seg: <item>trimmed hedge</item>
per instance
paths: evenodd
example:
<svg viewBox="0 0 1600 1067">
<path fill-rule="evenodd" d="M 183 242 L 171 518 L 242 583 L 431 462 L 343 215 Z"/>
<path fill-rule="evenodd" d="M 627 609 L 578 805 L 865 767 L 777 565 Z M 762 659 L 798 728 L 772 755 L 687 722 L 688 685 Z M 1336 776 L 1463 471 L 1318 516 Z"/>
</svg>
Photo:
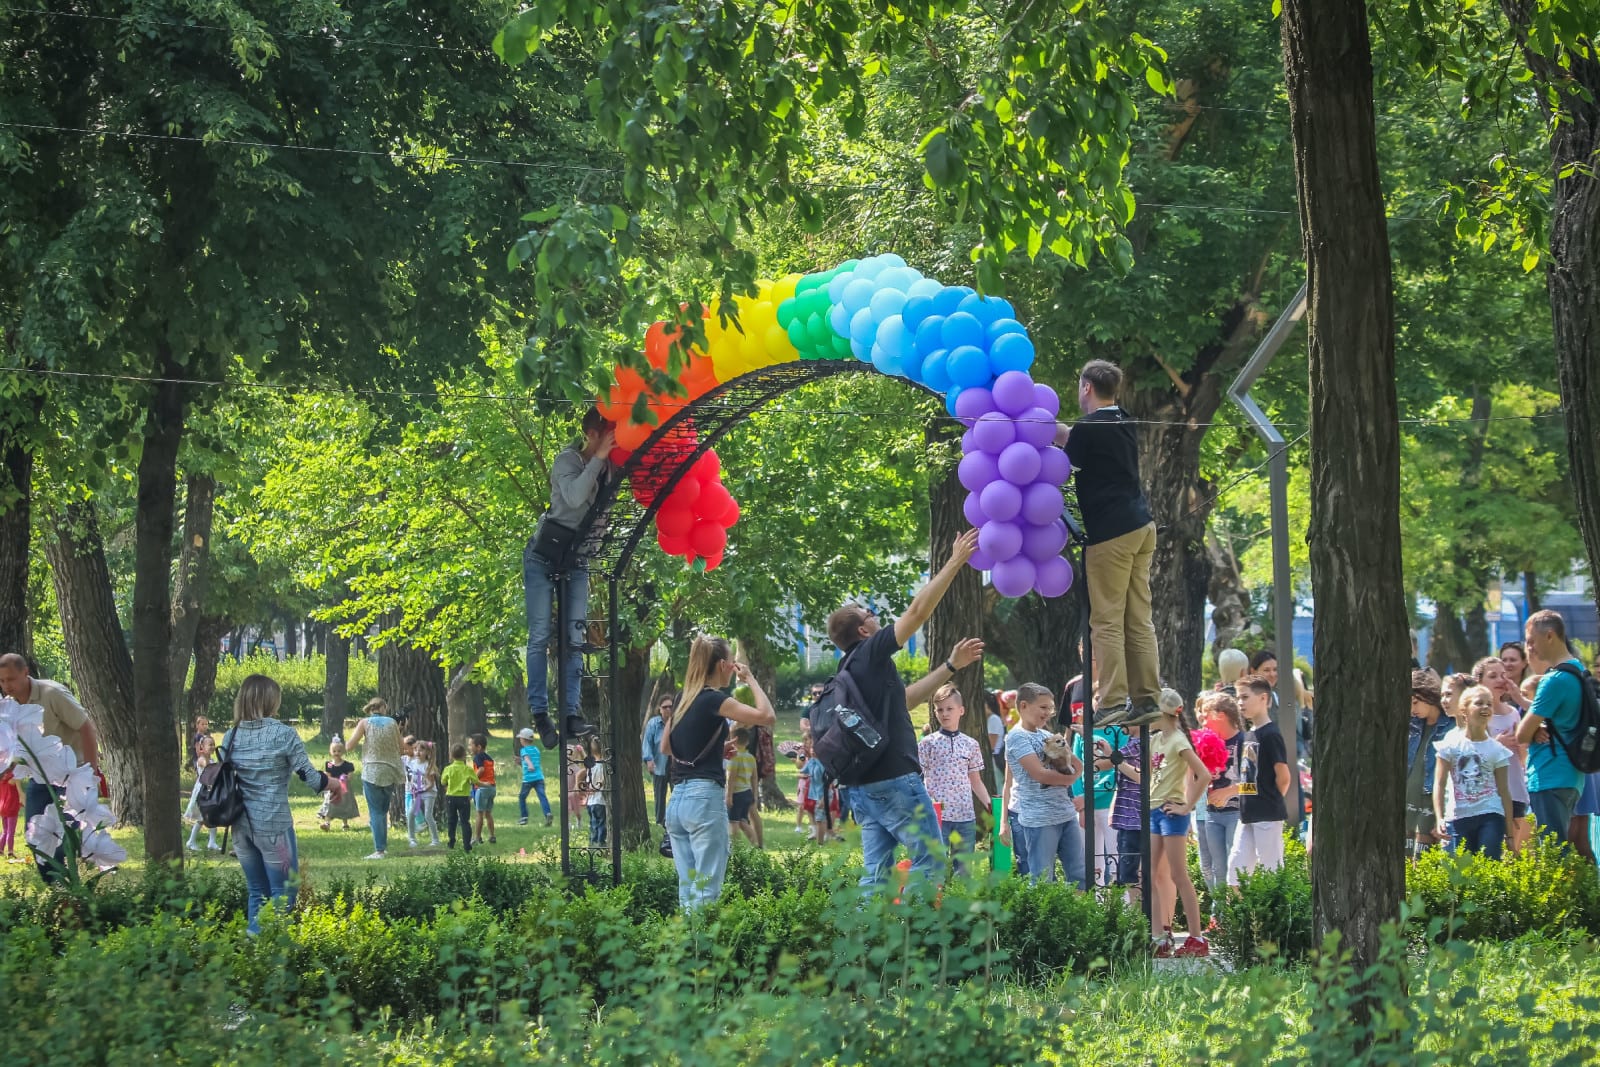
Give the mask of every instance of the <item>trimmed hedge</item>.
<svg viewBox="0 0 1600 1067">
<path fill-rule="evenodd" d="M 324 705 L 325 657 L 317 655 L 280 660 L 260 652 L 237 661 L 225 656 L 218 667 L 215 691 L 208 706 L 208 714 L 214 725 L 232 722 L 234 702 L 243 679 L 252 674 L 264 674 L 278 682 L 284 694 L 279 717 L 289 722 L 319 723 Z M 355 719 L 365 703 L 377 695 L 377 666 L 376 661 L 352 654 L 349 664 L 349 695 L 348 716 Z"/>
</svg>

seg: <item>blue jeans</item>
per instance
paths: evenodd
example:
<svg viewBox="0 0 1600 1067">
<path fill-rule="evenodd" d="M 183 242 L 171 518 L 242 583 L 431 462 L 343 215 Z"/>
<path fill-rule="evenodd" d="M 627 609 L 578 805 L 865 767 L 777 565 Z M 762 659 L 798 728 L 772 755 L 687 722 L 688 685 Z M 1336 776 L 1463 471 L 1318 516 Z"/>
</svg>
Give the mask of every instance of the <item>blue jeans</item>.
<svg viewBox="0 0 1600 1067">
<path fill-rule="evenodd" d="M 1561 841 L 1566 841 L 1570 822 L 1579 796 L 1579 790 L 1575 788 L 1530 791 L 1529 810 L 1539 825 L 1539 832 Z"/>
<path fill-rule="evenodd" d="M 1007 810 L 1006 815 L 1011 836 L 1015 873 L 1021 876 L 1028 876 L 1031 870 L 1026 837 L 1014 811 Z"/>
<path fill-rule="evenodd" d="M 604 804 L 588 805 L 588 812 L 590 820 L 590 832 L 589 845 L 594 846 L 604 846 L 606 842 L 606 818 L 607 810 Z"/>
<path fill-rule="evenodd" d="M 887 884 L 893 867 L 896 845 L 904 845 L 910 853 L 913 873 L 931 880 L 936 876 L 936 866 L 943 861 L 942 839 L 932 803 L 920 773 L 911 773 L 883 781 L 851 787 L 851 802 L 855 818 L 860 827 L 866 872 L 859 884 L 868 888 Z"/>
<path fill-rule="evenodd" d="M 26 787 L 23 829 L 25 835 L 28 822 L 52 805 L 54 792 L 50 786 L 30 780 Z M 35 864 L 43 881 L 48 885 L 60 883 L 65 877 L 65 841 L 53 853 L 53 859 L 34 853 Z M 72 822 L 71 816 L 62 816 L 66 822 Z M 3 788 L 15 788 L 8 782 Z"/>
<path fill-rule="evenodd" d="M 378 786 L 363 780 L 362 787 L 369 814 L 369 824 L 373 839 L 375 851 L 382 852 L 386 851 L 388 828 L 388 813 L 391 800 L 391 789 L 398 787 Z"/>
<path fill-rule="evenodd" d="M 525 613 L 529 636 L 526 652 L 527 698 L 530 711 L 536 716 L 546 714 L 549 706 L 549 669 L 550 647 L 554 635 L 552 625 L 555 582 L 549 574 L 550 564 L 533 553 L 531 538 L 524 552 Z M 573 569 L 565 575 L 565 620 L 569 633 L 565 687 L 561 702 L 563 715 L 577 714 L 580 694 L 582 658 L 578 648 L 584 643 L 590 575 L 586 569 Z"/>
<path fill-rule="evenodd" d="M 536 792 L 539 801 L 544 815 L 548 818 L 553 813 L 546 795 L 544 779 L 524 780 L 521 785 L 518 800 L 521 819 L 526 822 L 529 816 L 527 798 L 530 792 Z"/>
<path fill-rule="evenodd" d="M 1487 813 L 1464 818 L 1458 817 L 1453 821 L 1454 834 L 1464 852 L 1481 852 L 1491 859 L 1501 859 L 1507 828 L 1503 813 Z"/>
<path fill-rule="evenodd" d="M 1035 881 L 1041 878 L 1048 882 L 1056 881 L 1056 860 L 1059 859 L 1067 880 L 1087 889 L 1085 878 L 1085 858 L 1082 831 L 1075 819 L 1043 826 L 1020 828 L 1026 838 L 1030 863 L 1030 878 Z"/>
<path fill-rule="evenodd" d="M 959 874 L 965 873 L 967 865 L 960 856 L 974 854 L 976 850 L 976 820 L 964 821 L 946 821 L 941 824 L 942 837 L 947 850 L 951 857 L 954 870 Z M 959 840 L 953 841 L 952 838 L 958 836 Z"/>
<path fill-rule="evenodd" d="M 298 877 L 297 842 L 292 828 L 285 831 L 259 834 L 252 832 L 247 818 L 233 827 L 234 849 L 248 887 L 247 930 L 250 935 L 260 934 L 259 911 L 269 899 L 286 911 L 294 907 Z"/>
<path fill-rule="evenodd" d="M 1212 858 L 1212 866 L 1208 880 L 1210 888 L 1215 889 L 1226 883 L 1229 856 L 1231 856 L 1240 818 L 1239 810 L 1219 811 L 1207 808 L 1205 820 L 1199 829 L 1203 841 L 1207 841 Z"/>
<path fill-rule="evenodd" d="M 720 897 L 727 866 L 731 842 L 724 787 L 711 780 L 693 779 L 675 785 L 666 807 L 666 829 L 672 844 L 673 858 L 678 877 L 680 906 L 685 912 L 693 912 Z"/>
</svg>

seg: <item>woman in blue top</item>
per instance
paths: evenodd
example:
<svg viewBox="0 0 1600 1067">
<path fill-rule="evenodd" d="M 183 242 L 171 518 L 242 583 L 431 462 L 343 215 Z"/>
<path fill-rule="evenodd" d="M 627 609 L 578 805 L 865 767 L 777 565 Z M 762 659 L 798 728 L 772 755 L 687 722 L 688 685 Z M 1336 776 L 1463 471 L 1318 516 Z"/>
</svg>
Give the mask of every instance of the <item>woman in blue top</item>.
<svg viewBox="0 0 1600 1067">
<path fill-rule="evenodd" d="M 641 760 L 650 770 L 652 775 L 656 822 L 658 826 L 665 827 L 665 811 L 669 788 L 668 757 L 662 746 L 662 741 L 667 721 L 671 716 L 676 705 L 675 697 L 669 694 L 658 701 L 657 714 L 651 717 L 645 725 L 641 750 Z"/>
</svg>

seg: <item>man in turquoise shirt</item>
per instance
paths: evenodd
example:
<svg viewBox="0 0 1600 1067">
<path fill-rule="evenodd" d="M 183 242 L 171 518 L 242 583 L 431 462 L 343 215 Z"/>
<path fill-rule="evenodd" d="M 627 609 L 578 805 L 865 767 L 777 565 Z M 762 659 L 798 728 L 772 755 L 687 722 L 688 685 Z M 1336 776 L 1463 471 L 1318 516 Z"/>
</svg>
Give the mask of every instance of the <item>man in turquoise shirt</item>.
<svg viewBox="0 0 1600 1067">
<path fill-rule="evenodd" d="M 1578 725 L 1582 696 L 1579 679 L 1564 672 L 1549 669 L 1540 681 L 1532 707 L 1519 726 L 1516 740 L 1528 745 L 1527 776 L 1530 809 L 1542 833 L 1564 841 L 1582 784 L 1582 776 L 1571 762 L 1563 746 L 1551 732 L 1567 737 Z M 1573 657 L 1566 638 L 1564 619 L 1554 611 L 1542 610 L 1529 617 L 1525 627 L 1526 646 L 1530 656 L 1550 664 L 1568 661 L 1581 668 L 1581 662 Z"/>
</svg>

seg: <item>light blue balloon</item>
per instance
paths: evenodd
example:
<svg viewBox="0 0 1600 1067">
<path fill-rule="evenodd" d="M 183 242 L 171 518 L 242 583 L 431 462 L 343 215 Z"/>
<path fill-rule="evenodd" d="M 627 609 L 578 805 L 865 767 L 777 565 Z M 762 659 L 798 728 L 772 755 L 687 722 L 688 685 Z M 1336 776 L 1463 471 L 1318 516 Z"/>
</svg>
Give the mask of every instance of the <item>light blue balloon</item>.
<svg viewBox="0 0 1600 1067">
<path fill-rule="evenodd" d="M 842 303 L 835 302 L 830 308 L 828 317 L 829 325 L 836 336 L 843 338 L 849 338 L 849 325 L 850 321 L 848 313 Z"/>
<path fill-rule="evenodd" d="M 870 300 L 869 307 L 875 319 L 880 322 L 890 317 L 899 315 L 907 300 L 903 291 L 889 287 L 880 287 Z"/>
<path fill-rule="evenodd" d="M 897 254 L 893 253 L 886 253 L 877 257 L 891 269 L 905 268 L 907 265 L 905 260 Z"/>
<path fill-rule="evenodd" d="M 886 353 L 899 361 L 903 360 L 904 356 L 914 350 L 915 337 L 907 331 L 900 315 L 893 315 L 879 322 L 876 338 L 877 345 L 883 348 Z"/>
<path fill-rule="evenodd" d="M 908 329 L 914 333 L 926 316 L 932 313 L 932 300 L 925 296 L 909 296 L 901 310 L 901 316 L 904 320 Z"/>
<path fill-rule="evenodd" d="M 1034 362 L 1035 352 L 1033 344 L 1024 333 L 1006 333 L 994 339 L 989 350 L 989 363 L 995 376 L 1011 371 L 1028 371 Z"/>
<path fill-rule="evenodd" d="M 987 338 L 990 345 L 1001 336 L 1008 333 L 1026 334 L 1026 329 L 1020 322 L 1013 318 L 1000 318 L 989 324 L 986 329 Z"/>
<path fill-rule="evenodd" d="M 945 319 L 942 325 L 942 337 L 945 347 L 953 349 L 965 346 L 982 347 L 986 340 L 983 325 L 976 317 L 966 312 L 958 311 Z"/>
<path fill-rule="evenodd" d="M 944 347 L 942 340 L 942 331 L 943 317 L 936 315 L 929 315 L 922 320 L 916 332 L 916 352 L 925 358 L 936 350 Z"/>
<path fill-rule="evenodd" d="M 868 347 L 855 340 L 850 340 L 849 346 L 852 353 L 857 359 L 863 362 L 870 362 L 870 352 Z"/>
<path fill-rule="evenodd" d="M 852 315 L 849 326 L 849 336 L 853 342 L 858 342 L 869 349 L 875 338 L 877 327 L 877 322 L 869 307 L 863 307 Z"/>
<path fill-rule="evenodd" d="M 875 368 L 883 374 L 895 376 L 903 376 L 904 372 L 902 364 L 895 354 L 885 351 L 881 345 L 874 345 L 871 354 L 872 362 Z"/>
<path fill-rule="evenodd" d="M 885 262 L 883 256 L 874 256 L 862 260 L 855 270 L 856 278 L 875 280 L 884 270 L 889 269 L 891 265 Z"/>
<path fill-rule="evenodd" d="M 964 345 L 950 350 L 946 364 L 949 376 L 953 384 L 963 387 L 977 387 L 987 385 L 993 377 L 989 360 L 981 348 L 971 345 Z"/>
<path fill-rule="evenodd" d="M 939 315 L 947 317 L 955 313 L 968 291 L 958 287 L 944 287 L 934 297 L 934 312 Z"/>
<path fill-rule="evenodd" d="M 974 294 L 963 299 L 957 310 L 973 315 L 986 327 L 1009 313 L 1001 306 L 1005 303 L 997 298 L 981 296 Z"/>
<path fill-rule="evenodd" d="M 831 303 L 836 304 L 841 303 L 845 287 L 854 279 L 853 270 L 843 270 L 828 282 L 827 294 Z"/>
<path fill-rule="evenodd" d="M 852 317 L 860 310 L 868 307 L 877 288 L 873 281 L 857 277 L 846 286 L 842 295 L 841 302 Z"/>
<path fill-rule="evenodd" d="M 921 366 L 921 381 L 936 392 L 943 393 L 949 390 L 952 384 L 947 368 L 948 349 L 937 349 L 927 355 Z"/>
<path fill-rule="evenodd" d="M 935 279 L 926 277 L 919 277 L 919 279 L 912 283 L 907 290 L 908 297 L 926 297 L 931 298 L 937 294 L 943 287 L 941 283 Z"/>
<path fill-rule="evenodd" d="M 898 267 L 884 272 L 878 276 L 877 280 L 880 287 L 888 286 L 904 292 L 913 284 L 923 276 L 913 268 L 907 267 Z"/>
</svg>

